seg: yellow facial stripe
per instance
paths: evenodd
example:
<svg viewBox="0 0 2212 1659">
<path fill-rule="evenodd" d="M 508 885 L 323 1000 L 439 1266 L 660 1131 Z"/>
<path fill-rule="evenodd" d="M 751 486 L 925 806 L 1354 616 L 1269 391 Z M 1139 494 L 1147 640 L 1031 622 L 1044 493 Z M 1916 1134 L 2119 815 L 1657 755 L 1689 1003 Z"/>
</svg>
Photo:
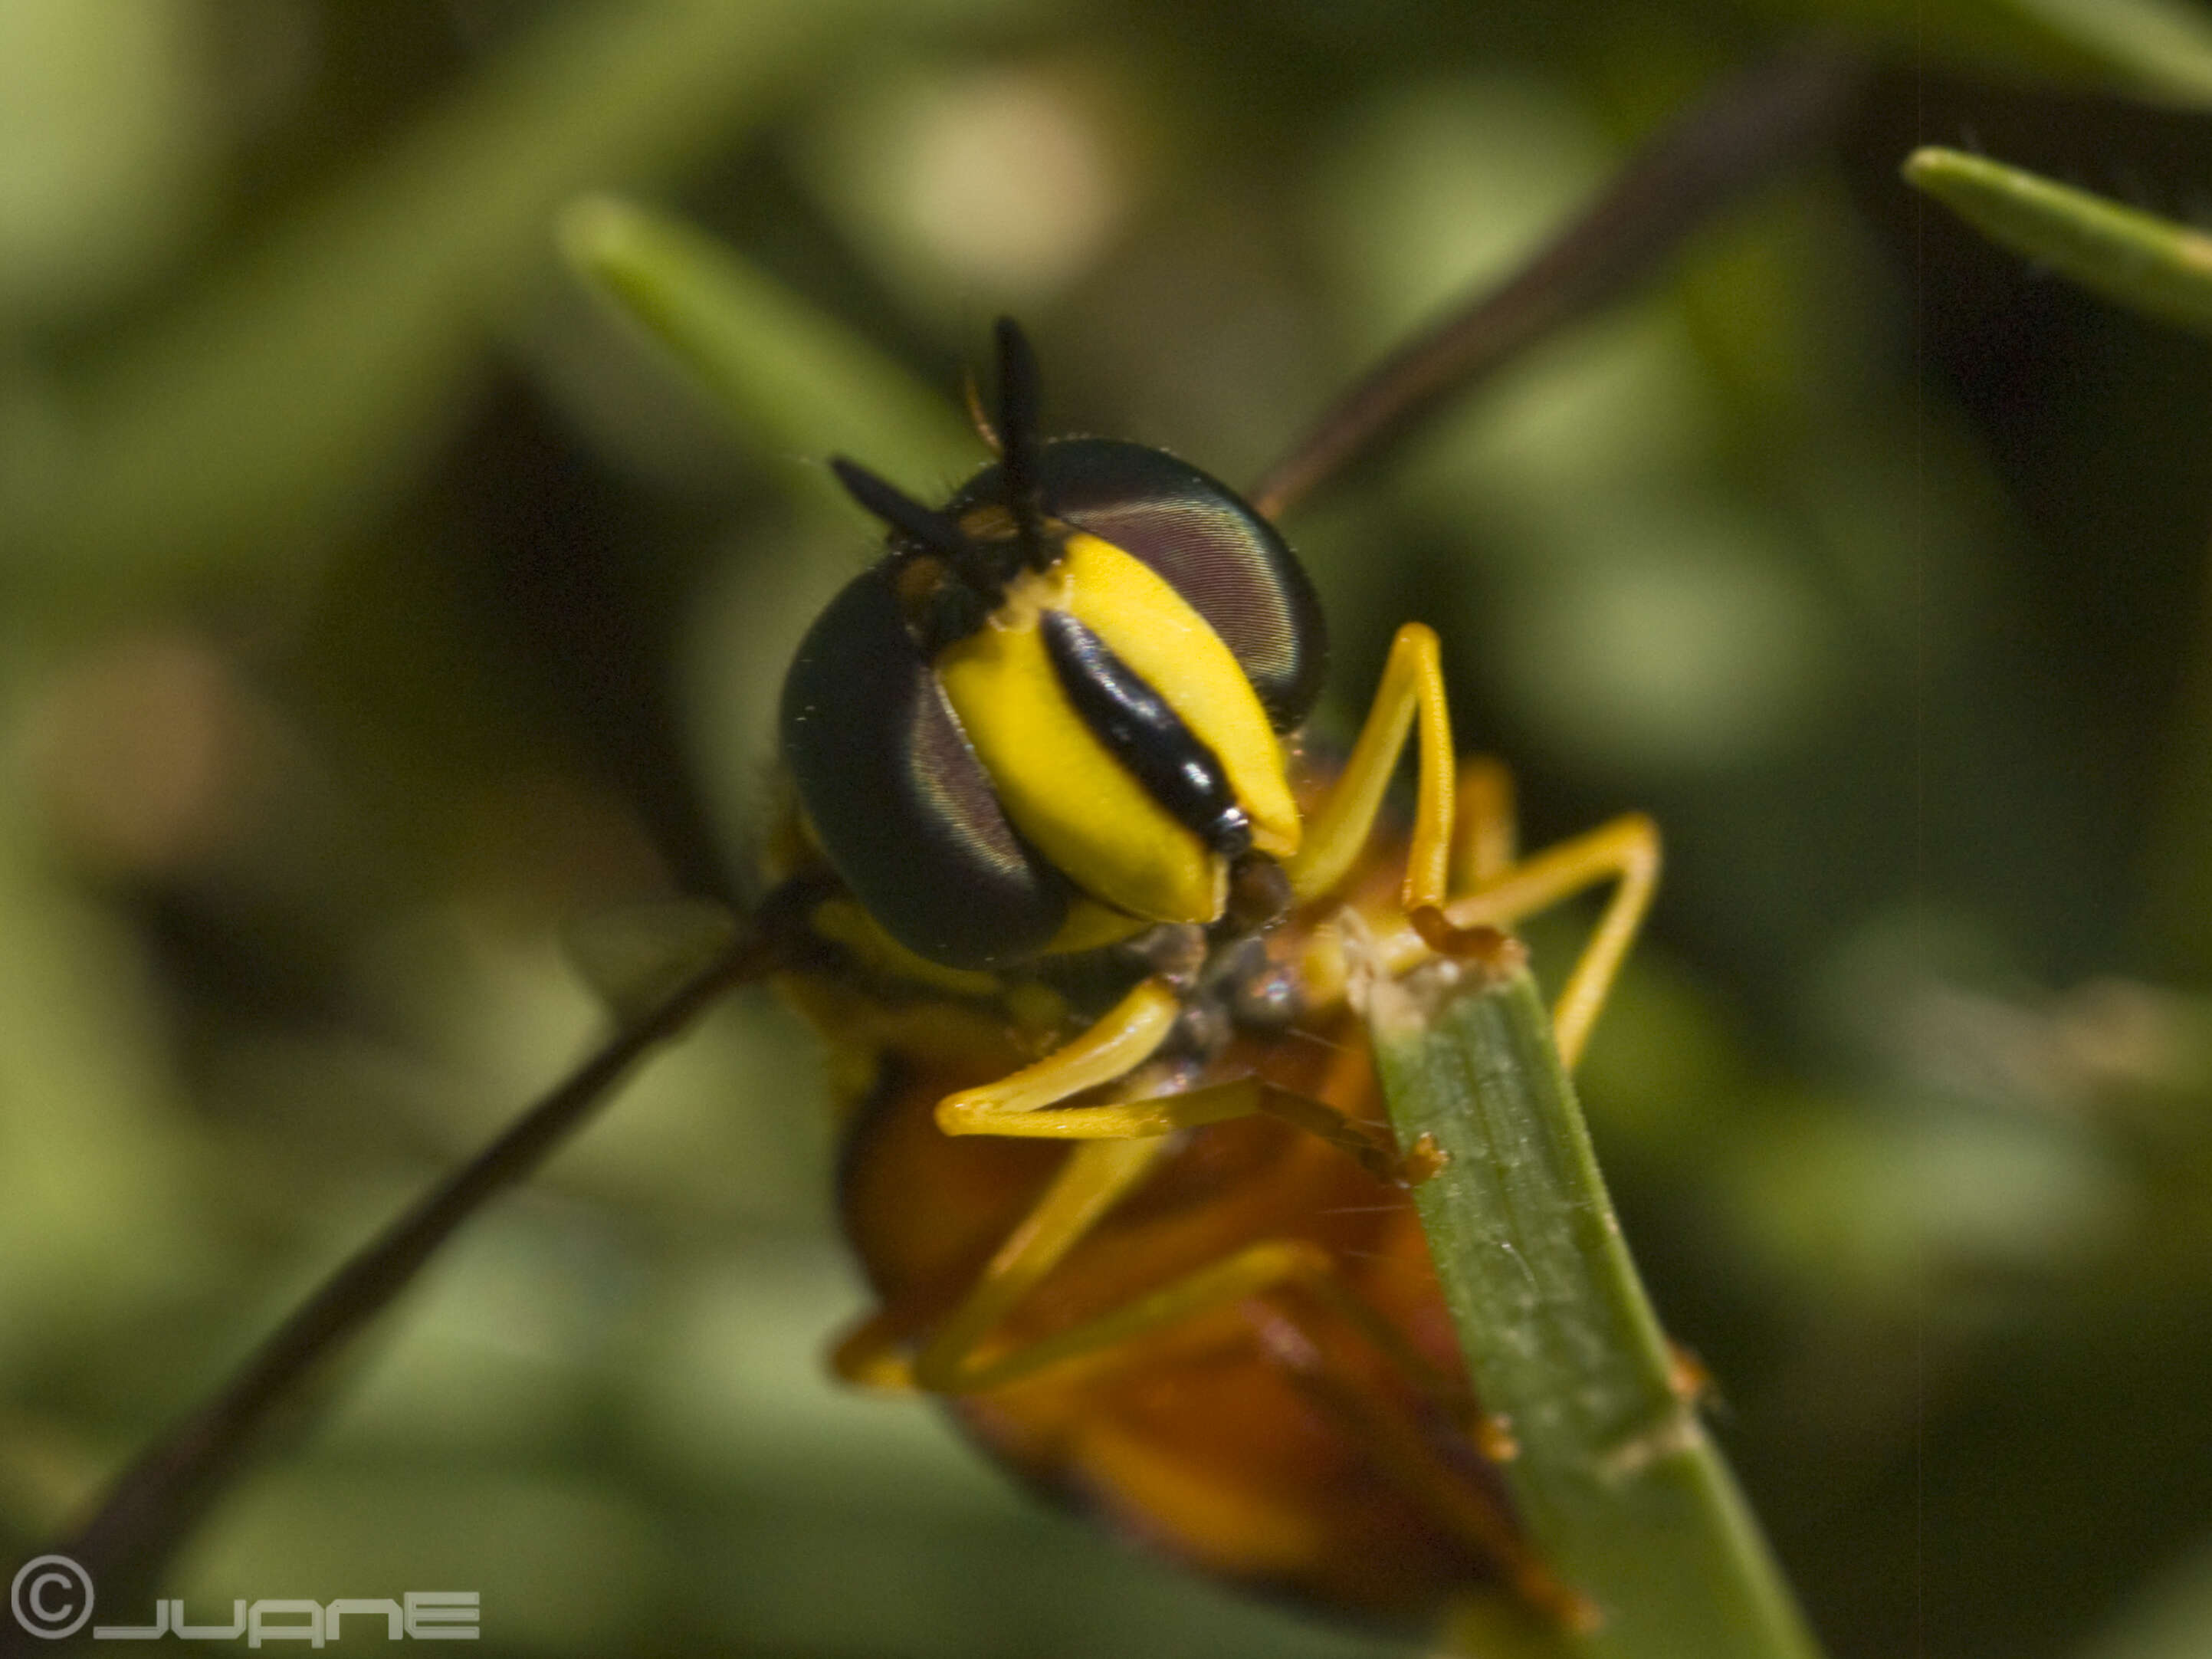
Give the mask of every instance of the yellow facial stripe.
<svg viewBox="0 0 2212 1659">
<path fill-rule="evenodd" d="M 1249 678 L 1218 635 L 1170 583 L 1131 555 L 1097 538 L 1077 532 L 1050 573 L 1018 578 L 988 626 L 942 652 L 934 666 L 950 702 L 1012 822 L 1058 868 L 1103 903 L 1146 920 L 1206 922 L 1219 917 L 1227 895 L 1225 863 L 1199 836 L 1169 813 L 1099 741 L 1067 697 L 1037 626 L 1042 611 L 1060 610 L 1085 624 L 1119 659 L 1163 696 L 1190 731 L 1212 751 L 1250 824 L 1256 849 L 1285 859 L 1299 846 L 1300 823 L 1279 744 Z"/>
<path fill-rule="evenodd" d="M 1062 607 L 1088 626 L 1131 670 L 1164 696 L 1187 726 L 1214 753 L 1251 823 L 1255 848 L 1280 859 L 1292 855 L 1300 842 L 1300 818 L 1288 783 L 1282 750 L 1248 677 L 1220 637 L 1171 585 L 1137 558 L 1097 538 L 1079 532 L 1069 537 L 1062 564 L 1066 596 Z"/>
<path fill-rule="evenodd" d="M 941 684 L 1010 820 L 1048 859 L 1084 890 L 1120 909 L 1157 921 L 1209 921 L 1219 916 L 1225 900 L 1226 869 L 1195 835 L 1172 818 L 1097 739 L 1065 695 L 1036 626 L 1036 605 L 1008 605 L 994 623 L 943 652 L 935 665 Z M 1039 597 L 1058 608 L 1058 592 Z"/>
</svg>

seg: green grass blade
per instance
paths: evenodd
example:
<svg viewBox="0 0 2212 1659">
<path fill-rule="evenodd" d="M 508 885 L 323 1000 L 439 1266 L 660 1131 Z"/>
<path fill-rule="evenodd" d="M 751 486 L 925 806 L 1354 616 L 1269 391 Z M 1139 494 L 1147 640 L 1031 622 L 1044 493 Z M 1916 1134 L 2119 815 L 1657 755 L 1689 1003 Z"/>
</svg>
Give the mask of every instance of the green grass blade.
<svg viewBox="0 0 2212 1659">
<path fill-rule="evenodd" d="M 1902 169 L 1907 182 L 1942 201 L 1984 234 L 2123 305 L 2204 335 L 2212 336 L 2212 237 L 2132 208 L 1990 159 L 1930 146 L 1914 152 Z"/>
<path fill-rule="evenodd" d="M 0 430 L 0 496 L 11 505 L 0 549 L 0 581 L 95 610 L 210 577 L 312 566 L 312 554 L 395 501 L 469 407 L 499 322 L 551 264 L 546 228 L 561 204 L 585 188 L 665 177 L 784 107 L 821 60 L 857 33 L 936 25 L 995 0 L 900 6 L 885 0 L 629 0 L 556 8 L 435 106 L 210 276 L 203 287 L 109 361 L 58 387 L 65 441 L 32 445 Z"/>
<path fill-rule="evenodd" d="M 1480 1400 L 1517 1443 L 1518 1454 L 1503 1467 L 1528 1537 L 1551 1571 L 1595 1607 L 1594 1628 L 1557 1632 L 1555 1650 L 1583 1659 L 1812 1659 L 1818 1650 L 1723 1457 L 1674 1386 L 1669 1351 L 1620 1235 L 1579 1109 L 1554 1050 L 1549 1018 L 1524 970 L 1491 982 L 1443 983 L 1432 969 L 1407 982 L 1376 981 L 1369 995 L 1368 1017 L 1384 1089 L 1401 1146 L 1431 1142 L 1445 1158 L 1442 1170 L 1414 1189 L 1416 1200 Z"/>
<path fill-rule="evenodd" d="M 2201 104 L 2212 100 L 2212 18 L 2193 0 L 2010 0 L 2014 10 L 2039 22 L 2071 44 L 2130 74 L 2153 91 L 2181 101 Z"/>
<path fill-rule="evenodd" d="M 664 345 L 750 437 L 816 459 L 833 451 L 848 453 L 929 497 L 980 462 L 981 446 L 948 401 L 850 330 L 717 241 L 676 221 L 616 199 L 592 197 L 571 204 L 560 221 L 560 242 L 571 265 L 605 298 Z"/>
</svg>

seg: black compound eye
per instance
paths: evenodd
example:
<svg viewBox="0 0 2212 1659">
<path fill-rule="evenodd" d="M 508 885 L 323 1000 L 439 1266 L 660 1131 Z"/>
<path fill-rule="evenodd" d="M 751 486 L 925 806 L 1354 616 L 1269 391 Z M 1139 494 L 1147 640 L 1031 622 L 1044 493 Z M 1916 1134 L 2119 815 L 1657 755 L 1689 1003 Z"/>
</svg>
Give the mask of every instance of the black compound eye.
<svg viewBox="0 0 2212 1659">
<path fill-rule="evenodd" d="M 1037 458 L 1041 489 L 1053 515 L 1128 552 L 1161 574 L 1219 635 L 1250 680 L 1277 731 L 1288 732 L 1304 722 L 1318 696 L 1326 672 L 1326 625 L 1310 580 L 1280 535 L 1224 484 L 1165 453 L 1117 440 L 1073 439 L 1046 445 Z M 996 501 L 1004 488 L 999 467 L 992 467 L 974 477 L 945 511 L 954 519 L 970 507 Z"/>
<path fill-rule="evenodd" d="M 954 968 L 995 968 L 1037 955 L 1066 921 L 1072 886 L 1014 831 L 902 617 L 889 562 L 862 573 L 837 596 L 809 630 L 786 678 L 780 714 L 781 749 L 823 851 L 859 902 L 896 940 L 926 958 Z"/>
</svg>

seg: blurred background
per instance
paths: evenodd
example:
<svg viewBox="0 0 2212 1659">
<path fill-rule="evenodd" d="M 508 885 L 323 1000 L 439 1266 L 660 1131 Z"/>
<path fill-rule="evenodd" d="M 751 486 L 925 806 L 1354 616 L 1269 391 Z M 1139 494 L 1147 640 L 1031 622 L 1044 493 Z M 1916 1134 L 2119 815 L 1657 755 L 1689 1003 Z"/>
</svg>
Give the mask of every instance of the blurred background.
<svg viewBox="0 0 2212 1659">
<path fill-rule="evenodd" d="M 574 1060 L 604 1019 L 560 943 L 576 920 L 669 894 L 744 899 L 774 787 L 769 713 L 793 640 L 874 541 L 819 465 L 845 449 L 925 494 L 974 465 L 944 417 L 1001 308 L 1038 341 L 1051 428 L 1141 438 L 1243 481 L 1387 343 L 1518 256 L 1720 76 L 1820 27 L 1867 43 L 1881 65 L 1827 152 L 1697 237 L 1643 296 L 1548 343 L 1401 453 L 1289 523 L 1331 612 L 1340 732 L 1406 617 L 1443 630 L 1462 738 L 1511 758 L 1536 840 L 1638 806 L 1661 817 L 1673 860 L 1657 915 L 1586 1066 L 1586 1104 L 1660 1309 L 1718 1378 L 1719 1431 L 1833 1655 L 2177 1659 L 2212 1651 L 2212 351 L 2038 275 L 1911 198 L 1895 170 L 1916 141 L 1960 143 L 2183 218 L 2212 206 L 2212 15 L 2197 0 L 1391 0 L 1364 5 L 1069 0 L 8 1 L 0 43 L 0 1559 L 30 1553 L 354 1245 Z M 830 1218 L 833 1149 L 812 1036 L 758 994 L 720 1010 L 522 1194 L 479 1219 L 350 1365 L 313 1435 L 235 1489 L 169 1579 L 196 1620 L 231 1599 L 479 1589 L 487 1650 L 848 1656 L 1375 1655 L 1410 1650 L 1243 1601 L 1136 1557 L 1017 1493 L 928 1409 L 840 1395 L 819 1354 L 862 1299 Z M 729 418 L 560 269 L 555 215 L 597 188 L 662 205 L 726 240 L 777 306 L 823 319 L 921 388 L 911 420 L 872 396 L 822 399 L 806 438 Z"/>
</svg>

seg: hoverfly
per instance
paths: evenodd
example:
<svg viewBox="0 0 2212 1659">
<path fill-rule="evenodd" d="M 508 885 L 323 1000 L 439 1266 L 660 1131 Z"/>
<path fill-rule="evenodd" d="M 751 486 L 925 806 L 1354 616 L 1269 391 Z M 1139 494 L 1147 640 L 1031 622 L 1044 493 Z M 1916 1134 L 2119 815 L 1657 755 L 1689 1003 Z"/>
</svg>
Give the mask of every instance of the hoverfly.
<svg viewBox="0 0 2212 1659">
<path fill-rule="evenodd" d="M 997 416 L 975 422 L 997 457 L 939 509 L 845 462 L 839 477 L 890 532 L 885 555 L 836 598 L 807 635 L 787 681 L 782 745 L 798 800 L 769 847 L 773 890 L 724 949 L 653 994 L 603 1047 L 332 1274 L 230 1377 L 127 1468 L 67 1548 L 100 1576 L 151 1570 L 313 1369 L 394 1300 L 457 1229 L 591 1116 L 641 1056 L 735 986 L 771 976 L 828 1038 L 845 1127 L 841 1207 L 881 1307 L 837 1346 L 835 1368 L 856 1383 L 943 1396 L 975 1439 L 1030 1482 L 1199 1570 L 1329 1612 L 1407 1623 L 1486 1589 L 1569 1623 L 1589 1611 L 1522 1540 L 1498 1472 L 1510 1440 L 1471 1400 L 1407 1189 L 1420 1171 L 1382 1127 L 1365 1036 L 1346 1004 L 1348 938 L 1376 972 L 1504 949 L 1497 930 L 1607 882 L 1613 890 L 1553 1010 L 1561 1056 L 1577 1058 L 1650 902 L 1660 857 L 1655 826 L 1633 814 L 1524 858 L 1516 849 L 1510 775 L 1492 760 L 1455 761 L 1436 636 L 1417 623 L 1400 629 L 1359 738 L 1339 767 L 1301 743 L 1328 654 L 1320 606 L 1273 520 L 1399 427 L 1552 327 L 1618 292 L 1660 251 L 1837 115 L 1850 65 L 1818 52 L 1756 71 L 1656 144 L 1515 277 L 1399 351 L 1344 397 L 1245 499 L 1179 459 L 1133 443 L 1042 439 L 1036 369 L 1018 330 L 1000 328 Z M 1389 775 L 1417 727 L 1417 793 L 1409 836 L 1383 817 Z"/>
<path fill-rule="evenodd" d="M 1308 580 L 1275 527 L 1231 489 L 1175 457 L 1130 442 L 1040 436 L 1038 372 L 1019 329 L 998 325 L 996 417 L 976 422 L 997 457 L 937 508 L 848 460 L 831 464 L 851 495 L 888 528 L 886 552 L 832 599 L 800 645 L 783 690 L 780 743 L 797 795 L 758 920 L 775 939 L 783 989 L 830 1042 L 845 1118 L 841 1208 L 881 1308 L 838 1345 L 834 1364 L 851 1382 L 945 1396 L 974 1438 L 1030 1482 L 1206 1572 L 1336 1612 L 1410 1621 L 1485 1585 L 1563 1618 L 1577 1602 L 1521 1542 L 1493 1460 L 1505 1450 L 1469 1395 L 1346 989 L 1348 929 L 1389 971 L 1503 945 L 1497 928 L 1610 881 L 1612 897 L 1559 1001 L 1556 1032 L 1571 1065 L 1650 899 L 1659 851 L 1650 821 L 1632 815 L 1527 860 L 1516 855 L 1507 775 L 1486 759 L 1455 766 L 1436 635 L 1417 623 L 1400 629 L 1358 738 L 1340 768 L 1317 763 L 1298 737 L 1324 677 L 1325 623 Z M 1382 830 L 1385 787 L 1410 739 L 1418 760 L 1410 838 Z"/>
</svg>

